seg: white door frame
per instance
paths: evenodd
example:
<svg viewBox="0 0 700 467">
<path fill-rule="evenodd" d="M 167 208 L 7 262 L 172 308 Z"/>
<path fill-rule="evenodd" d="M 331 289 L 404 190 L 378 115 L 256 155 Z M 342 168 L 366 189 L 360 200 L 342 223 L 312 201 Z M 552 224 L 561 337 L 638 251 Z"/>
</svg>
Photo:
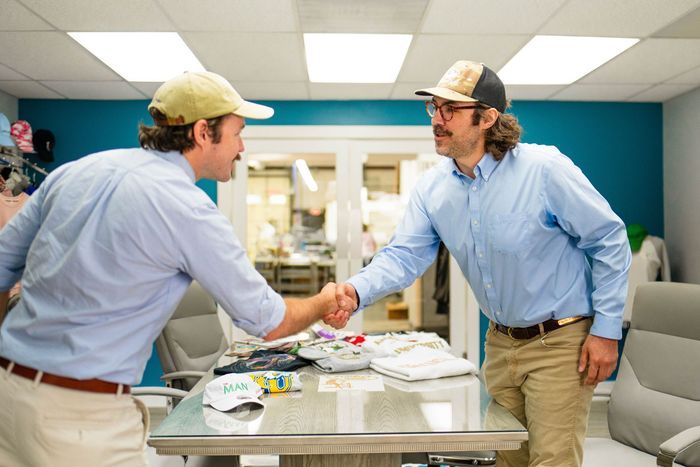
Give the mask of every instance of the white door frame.
<svg viewBox="0 0 700 467">
<path fill-rule="evenodd" d="M 346 279 L 361 267 L 361 228 L 360 189 L 362 182 L 362 155 L 369 153 L 429 153 L 435 151 L 431 126 L 285 126 L 251 125 L 245 128 L 244 141 L 247 152 L 256 153 L 334 153 L 336 157 L 336 185 L 338 201 L 338 228 L 336 277 L 339 282 Z M 467 355 L 469 360 L 478 367 L 480 346 L 479 309 L 474 296 L 456 262 L 453 258 L 450 263 L 450 343 L 453 353 L 458 356 Z M 235 179 L 229 183 L 218 183 L 217 192 L 219 209 L 232 221 L 235 232 L 242 244 L 246 244 L 246 227 L 247 223 L 246 200 L 248 171 L 246 164 L 238 163 Z M 348 328 L 357 331 L 361 330 L 361 323 L 357 317 L 352 319 Z M 340 215 L 344 205 L 346 215 Z M 340 232 L 348 232 L 348 236 L 341 236 Z"/>
</svg>

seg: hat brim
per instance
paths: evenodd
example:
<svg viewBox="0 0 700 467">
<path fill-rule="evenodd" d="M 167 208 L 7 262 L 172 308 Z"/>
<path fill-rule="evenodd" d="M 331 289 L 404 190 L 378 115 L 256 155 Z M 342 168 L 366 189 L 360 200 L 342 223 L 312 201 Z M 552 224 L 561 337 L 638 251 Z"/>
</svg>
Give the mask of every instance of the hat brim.
<svg viewBox="0 0 700 467">
<path fill-rule="evenodd" d="M 210 406 L 220 411 L 228 411 L 245 404 L 251 404 L 260 407 L 264 407 L 264 404 L 255 396 L 246 395 L 232 396 L 230 395 L 214 401 L 208 401 Z"/>
<path fill-rule="evenodd" d="M 462 94 L 452 90 L 448 88 L 436 87 L 431 88 L 427 88 L 414 91 L 416 95 L 427 96 L 434 96 L 442 98 L 450 101 L 461 102 L 479 102 L 478 100 L 468 96 Z"/>
<path fill-rule="evenodd" d="M 245 101 L 236 109 L 232 113 L 235 115 L 246 118 L 257 119 L 267 119 L 273 116 L 275 110 L 270 107 L 243 100 Z"/>
</svg>

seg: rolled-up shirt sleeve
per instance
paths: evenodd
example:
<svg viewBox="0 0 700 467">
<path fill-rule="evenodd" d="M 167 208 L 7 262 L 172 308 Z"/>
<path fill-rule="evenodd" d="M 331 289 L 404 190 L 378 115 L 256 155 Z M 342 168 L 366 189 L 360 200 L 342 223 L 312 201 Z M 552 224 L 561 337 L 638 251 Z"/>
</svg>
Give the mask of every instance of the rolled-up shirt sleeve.
<svg viewBox="0 0 700 467">
<path fill-rule="evenodd" d="M 235 325 L 253 336 L 265 336 L 279 325 L 284 317 L 286 306 L 281 296 L 273 290 L 251 264 L 244 249 L 235 235 L 232 225 L 220 212 L 213 203 L 205 203 L 192 209 L 191 227 L 177 235 L 179 247 L 182 253 L 182 269 L 201 284 L 215 299 L 232 319 Z"/>
</svg>

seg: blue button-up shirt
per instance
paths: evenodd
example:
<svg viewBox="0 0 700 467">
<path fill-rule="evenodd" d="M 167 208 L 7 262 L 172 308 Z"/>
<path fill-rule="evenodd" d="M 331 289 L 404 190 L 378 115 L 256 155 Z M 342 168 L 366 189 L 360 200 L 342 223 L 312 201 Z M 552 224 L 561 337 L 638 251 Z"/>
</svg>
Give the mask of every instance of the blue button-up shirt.
<svg viewBox="0 0 700 467">
<path fill-rule="evenodd" d="M 0 233 L 0 290 L 7 290 L 22 276 L 22 300 L 8 315 L 0 330 L 0 355 L 17 363 L 47 372 L 80 379 L 96 378 L 123 384 L 135 384 L 140 381 L 154 341 L 173 312 L 193 278 L 200 282 L 230 316 L 237 326 L 254 335 L 265 335 L 278 326 L 285 314 L 285 303 L 253 268 L 230 223 L 206 194 L 195 185 L 193 169 L 181 154 L 129 149 L 99 153 L 62 166 L 53 172 Z"/>
<path fill-rule="evenodd" d="M 452 159 L 445 159 L 421 178 L 413 192 L 405 215 L 390 243 L 373 258 L 373 262 L 347 281 L 358 291 L 361 309 L 387 294 L 407 287 L 433 263 L 441 239 L 455 258 L 474 292 L 481 309 L 490 320 L 507 326 L 518 327 L 530 326 L 552 318 L 557 319 L 578 315 L 595 316 L 591 334 L 614 339 L 621 338 L 622 315 L 627 291 L 627 275 L 631 261 L 631 254 L 624 224 L 578 168 L 553 146 L 519 144 L 499 162 L 487 153 L 474 169 L 474 180 L 461 173 Z"/>
</svg>

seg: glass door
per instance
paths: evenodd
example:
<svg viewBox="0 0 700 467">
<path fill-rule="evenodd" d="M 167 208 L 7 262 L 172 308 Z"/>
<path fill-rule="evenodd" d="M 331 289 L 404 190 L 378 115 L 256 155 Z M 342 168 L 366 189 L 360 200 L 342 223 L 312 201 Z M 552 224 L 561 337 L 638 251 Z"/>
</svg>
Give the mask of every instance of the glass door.
<svg viewBox="0 0 700 467">
<path fill-rule="evenodd" d="M 411 190 L 420 176 L 441 158 L 435 154 L 430 127 L 281 127 L 255 125 L 247 128 L 246 153 L 232 183 L 219 183 L 218 188 L 218 206 L 231 221 L 238 237 L 247 249 L 251 262 L 272 287 L 286 295 L 307 295 L 318 290 L 330 279 L 340 283 L 360 270 L 373 254 L 388 242 L 403 213 Z M 400 293 L 391 296 L 351 319 L 346 329 L 357 333 L 419 329 L 434 330 L 447 335 L 454 355 L 466 355 L 474 364 L 479 365 L 479 311 L 474 298 L 454 259 L 449 259 L 449 316 L 437 313 L 437 303 L 433 298 L 437 273 L 432 267 L 422 279 Z M 240 334 L 225 318 L 231 337 Z"/>
<path fill-rule="evenodd" d="M 246 159 L 248 174 L 248 187 L 246 197 L 247 214 L 246 247 L 250 259 L 259 273 L 265 277 L 271 287 L 285 296 L 308 296 L 318 293 L 327 282 L 335 280 L 335 248 L 337 237 L 337 217 L 335 153 L 291 153 L 248 153 Z"/>
</svg>

